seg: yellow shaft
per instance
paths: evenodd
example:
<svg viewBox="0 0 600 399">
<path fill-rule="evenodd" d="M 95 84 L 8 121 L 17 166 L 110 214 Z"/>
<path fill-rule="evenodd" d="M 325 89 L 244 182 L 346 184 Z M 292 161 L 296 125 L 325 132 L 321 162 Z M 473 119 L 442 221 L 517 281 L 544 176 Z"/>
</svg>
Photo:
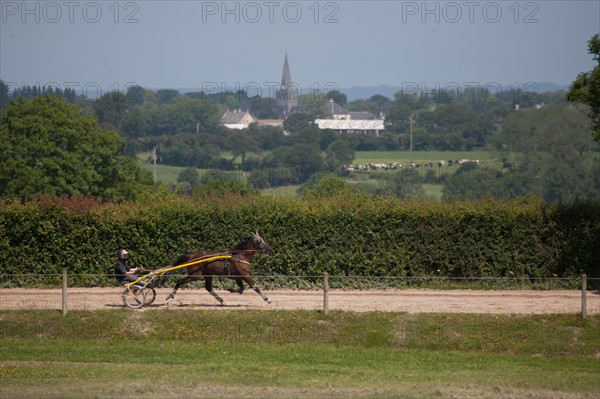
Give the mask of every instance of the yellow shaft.
<svg viewBox="0 0 600 399">
<path fill-rule="evenodd" d="M 168 268 L 164 269 L 159 269 L 159 270 L 140 277 L 136 280 L 132 282 L 125 284 L 126 287 L 136 284 L 141 281 L 154 274 L 163 274 L 167 272 L 181 268 L 186 267 L 200 263 L 209 262 L 216 260 L 225 259 L 229 259 L 233 256 L 229 255 L 218 255 L 206 258 L 205 258 L 182 264 Z"/>
</svg>

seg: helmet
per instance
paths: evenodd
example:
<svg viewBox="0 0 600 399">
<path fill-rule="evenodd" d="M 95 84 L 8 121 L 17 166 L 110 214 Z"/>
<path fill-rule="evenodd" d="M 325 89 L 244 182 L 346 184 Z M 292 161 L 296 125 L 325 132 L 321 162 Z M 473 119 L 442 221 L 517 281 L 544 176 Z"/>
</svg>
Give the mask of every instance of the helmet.
<svg viewBox="0 0 600 399">
<path fill-rule="evenodd" d="M 120 249 L 118 252 L 118 255 L 119 259 L 127 259 L 129 253 L 128 251 L 124 249 Z"/>
</svg>

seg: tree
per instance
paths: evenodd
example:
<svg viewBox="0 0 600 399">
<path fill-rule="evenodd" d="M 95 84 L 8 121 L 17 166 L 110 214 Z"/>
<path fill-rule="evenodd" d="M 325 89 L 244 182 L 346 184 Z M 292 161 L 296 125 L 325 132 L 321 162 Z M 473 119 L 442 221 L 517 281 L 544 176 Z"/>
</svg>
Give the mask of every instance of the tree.
<svg viewBox="0 0 600 399">
<path fill-rule="evenodd" d="M 449 201 L 459 201 L 480 200 L 490 197 L 508 199 L 522 197 L 535 192 L 535 181 L 537 173 L 534 169 L 535 165 L 530 165 L 526 168 L 520 168 L 519 170 L 503 171 L 493 165 L 486 167 L 480 167 L 473 163 L 464 163 L 455 174 L 448 177 L 444 183 L 443 194 L 443 199 Z"/>
<path fill-rule="evenodd" d="M 462 132 L 463 130 L 468 128 L 473 129 L 473 125 L 475 125 L 477 116 L 475 112 L 470 109 L 463 104 L 459 103 L 452 103 L 447 105 L 439 106 L 435 112 L 435 121 L 439 126 L 442 129 L 449 132 L 454 131 Z"/>
<path fill-rule="evenodd" d="M 132 159 L 121 155 L 125 142 L 117 133 L 98 127 L 98 121 L 91 115 L 82 115 L 78 106 L 70 104 L 55 96 L 42 96 L 31 100 L 19 99 L 10 103 L 0 116 L 0 194 L 24 198 L 39 194 L 99 196 L 108 199 L 134 199 L 142 191 L 152 184 L 151 176 L 147 173 L 142 172 Z"/>
<path fill-rule="evenodd" d="M 120 122 L 119 131 L 124 135 L 128 137 L 142 137 L 147 135 L 148 127 L 148 119 L 146 115 L 140 107 L 136 107 L 130 111 L 122 118 Z"/>
<path fill-rule="evenodd" d="M 312 115 L 305 113 L 296 113 L 291 115 L 283 122 L 283 126 L 286 131 L 292 133 L 298 132 L 302 130 L 311 128 L 314 124 L 314 118 Z"/>
<path fill-rule="evenodd" d="M 422 124 L 430 128 L 432 133 L 439 134 L 447 134 L 443 143 L 437 143 L 436 148 L 442 150 L 459 150 L 464 149 L 471 150 L 473 146 L 484 146 L 487 136 L 493 131 L 493 125 L 488 120 L 488 118 L 483 118 L 470 108 L 463 103 L 451 103 L 443 105 L 437 107 L 433 114 L 433 125 L 428 125 L 426 119 L 428 112 L 423 112 L 419 113 Z M 453 137 L 459 139 L 457 143 L 459 148 L 453 148 L 450 142 Z"/>
<path fill-rule="evenodd" d="M 390 193 L 401 199 L 413 199 L 425 196 L 425 191 L 422 185 L 422 178 L 416 170 L 412 169 L 404 169 L 393 174 L 391 179 L 386 183 L 384 190 L 384 194 Z"/>
<path fill-rule="evenodd" d="M 138 128 L 137 131 L 141 131 L 146 130 L 148 135 L 157 136 L 168 134 L 170 135 L 183 132 L 187 133 L 199 131 L 200 132 L 215 132 L 220 126 L 220 119 L 223 113 L 221 107 L 213 101 L 194 100 L 186 96 L 181 96 L 178 100 L 170 104 L 164 104 L 159 106 L 146 102 L 141 107 L 142 114 L 140 120 L 136 121 L 129 121 L 128 118 L 124 118 L 126 122 L 134 122 L 131 126 L 127 125 L 128 132 L 136 132 L 135 126 L 142 127 L 143 118 L 145 120 L 145 129 Z"/>
<path fill-rule="evenodd" d="M 171 103 L 179 96 L 179 92 L 177 90 L 171 89 L 161 89 L 156 92 L 156 93 L 159 104 L 164 104 Z"/>
<path fill-rule="evenodd" d="M 237 179 L 227 180 L 220 178 L 216 178 L 208 181 L 195 190 L 193 192 L 194 197 L 199 198 L 214 196 L 224 197 L 228 194 L 235 194 L 243 197 L 248 196 L 254 196 L 259 194 L 258 191 L 250 187 Z"/>
<path fill-rule="evenodd" d="M 568 101 L 586 104 L 589 106 L 588 118 L 591 120 L 594 140 L 600 143 L 600 34 L 595 34 L 588 43 L 588 52 L 594 56 L 593 58 L 598 64 L 591 71 L 581 73 L 577 76 L 576 80 L 572 83 L 566 96 Z"/>
<path fill-rule="evenodd" d="M 258 96 L 252 97 L 249 102 L 250 106 L 250 111 L 252 115 L 258 119 L 278 119 L 280 111 L 278 106 L 275 100 L 271 98 L 262 98 Z"/>
<path fill-rule="evenodd" d="M 411 116 L 412 112 L 410 108 L 405 102 L 396 101 L 392 103 L 389 109 L 384 122 L 386 130 L 391 132 L 398 133 L 406 133 L 409 129 L 409 119 Z"/>
<path fill-rule="evenodd" d="M 208 168 L 219 164 L 220 149 L 211 144 L 201 145 L 188 144 L 184 141 L 177 141 L 177 142 L 164 149 L 161 156 L 163 162 L 168 165 L 193 167 L 200 168 Z"/>
<path fill-rule="evenodd" d="M 257 139 L 251 136 L 245 130 L 233 132 L 230 136 L 230 139 L 227 141 L 228 147 L 232 153 L 233 157 L 237 159 L 238 155 L 241 159 L 241 163 L 245 163 L 247 152 L 255 152 L 257 153 L 261 151 L 260 144 Z"/>
<path fill-rule="evenodd" d="M 597 159 L 588 154 L 579 154 L 572 151 L 567 151 L 563 152 L 558 148 L 545 156 L 549 159 L 540 163 L 539 179 L 541 196 L 548 202 L 554 202 L 569 203 L 577 201 L 595 201 L 599 198 L 600 190 L 600 175 L 597 174 L 600 170 L 600 164 Z"/>
<path fill-rule="evenodd" d="M 178 183 L 186 182 L 189 183 L 190 187 L 193 189 L 200 185 L 200 177 L 198 171 L 194 168 L 184 168 L 179 174 L 177 180 Z"/>
<path fill-rule="evenodd" d="M 326 154 L 326 164 L 328 169 L 337 172 L 339 175 L 344 170 L 343 167 L 347 166 L 352 163 L 355 157 L 355 150 L 350 144 L 348 140 L 339 139 L 333 142 L 327 147 Z"/>
<path fill-rule="evenodd" d="M 124 117 L 129 106 L 129 101 L 127 95 L 118 91 L 114 91 L 105 94 L 93 103 L 93 107 L 100 123 L 108 124 L 115 128 L 119 126 L 120 121 Z"/>
<path fill-rule="evenodd" d="M 8 103 L 8 87 L 1 79 L 0 82 L 0 111 L 1 113 L 3 109 Z"/>
<path fill-rule="evenodd" d="M 274 150 L 272 154 L 272 162 L 278 167 L 284 167 L 288 168 L 286 172 L 288 174 L 286 184 L 293 183 L 302 183 L 308 180 L 311 175 L 322 171 L 323 161 L 320 149 L 315 145 L 304 143 L 299 143 L 289 147 L 284 147 Z"/>
<path fill-rule="evenodd" d="M 312 120 L 326 118 L 331 117 L 331 113 L 326 106 L 329 102 L 330 98 L 324 94 L 320 93 L 315 93 L 299 96 L 299 108 L 301 113 L 309 114 Z"/>
<path fill-rule="evenodd" d="M 318 140 L 320 149 L 323 151 L 327 150 L 330 144 L 337 140 L 342 138 L 346 141 L 353 144 L 352 135 L 342 135 L 341 134 L 329 129 L 325 129 L 321 130 L 311 129 L 318 133 Z M 355 146 L 352 144 L 352 149 Z"/>
<path fill-rule="evenodd" d="M 256 124 L 251 124 L 248 128 L 248 132 L 254 137 L 258 140 L 263 150 L 272 150 L 279 147 L 284 146 L 289 144 L 290 142 L 289 136 L 285 135 L 281 127 L 269 126 L 260 126 Z"/>
<path fill-rule="evenodd" d="M 524 158 L 520 167 L 509 177 L 476 183 L 481 187 L 485 184 L 491 187 L 486 189 L 488 194 L 498 196 L 498 189 L 501 185 L 506 198 L 523 195 L 524 191 L 535 192 L 549 202 L 569 202 L 581 199 L 594 198 L 592 194 L 600 190 L 598 183 L 594 178 L 594 156 L 597 146 L 589 136 L 589 120 L 586 116 L 584 110 L 567 105 L 554 105 L 538 109 L 522 110 L 510 113 L 503 121 L 502 134 L 495 138 L 499 148 L 524 153 Z M 515 179 L 520 183 L 527 176 L 527 180 L 516 186 Z M 456 187 L 460 182 L 454 182 Z"/>
<path fill-rule="evenodd" d="M 333 174 L 329 174 L 322 176 L 319 180 L 310 181 L 299 189 L 298 192 L 306 198 L 325 198 L 344 195 L 349 195 L 355 192 L 354 188 L 342 178 L 338 177 Z"/>
<path fill-rule="evenodd" d="M 371 109 L 371 112 L 376 116 L 380 116 L 378 115 L 385 112 L 387 107 L 391 102 L 389 98 L 385 96 L 380 94 L 377 94 L 372 96 L 369 100 L 375 107 L 375 109 Z"/>
<path fill-rule="evenodd" d="M 130 104 L 139 105 L 143 104 L 145 99 L 145 94 L 146 90 L 142 87 L 138 85 L 133 85 L 135 86 L 129 86 L 127 89 L 126 96 Z"/>
<path fill-rule="evenodd" d="M 327 97 L 328 99 L 332 99 L 333 101 L 341 106 L 345 106 L 347 103 L 347 99 L 346 95 L 336 90 L 333 90 L 327 93 Z"/>
</svg>

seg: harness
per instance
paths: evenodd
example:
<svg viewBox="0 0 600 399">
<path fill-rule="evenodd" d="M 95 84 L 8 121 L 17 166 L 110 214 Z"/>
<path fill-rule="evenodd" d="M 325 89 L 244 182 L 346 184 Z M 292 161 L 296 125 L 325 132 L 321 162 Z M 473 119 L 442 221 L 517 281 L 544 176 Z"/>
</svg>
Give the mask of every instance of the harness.
<svg viewBox="0 0 600 399">
<path fill-rule="evenodd" d="M 231 275 L 231 266 L 232 258 L 225 258 L 227 259 L 223 259 L 224 266 L 224 270 L 228 277 L 229 276 Z M 238 260 L 232 260 L 235 262 L 244 263 L 250 266 L 251 266 L 251 263 L 245 260 L 241 259 L 236 259 Z"/>
<path fill-rule="evenodd" d="M 229 276 L 231 275 L 231 259 L 229 258 L 227 259 L 223 259 L 224 265 L 224 270 L 228 277 Z"/>
</svg>

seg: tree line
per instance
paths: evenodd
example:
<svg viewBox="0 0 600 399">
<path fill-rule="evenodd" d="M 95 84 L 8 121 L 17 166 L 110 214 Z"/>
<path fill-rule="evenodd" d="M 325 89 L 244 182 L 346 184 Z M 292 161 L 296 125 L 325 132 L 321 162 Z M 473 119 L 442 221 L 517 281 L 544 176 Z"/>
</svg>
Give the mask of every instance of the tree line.
<svg viewBox="0 0 600 399">
<path fill-rule="evenodd" d="M 250 97 L 245 91 L 214 93 L 195 92 L 183 93 L 170 89 L 154 90 L 132 85 L 124 91 L 111 91 L 91 101 L 69 89 L 33 86 L 9 87 L 0 80 L 1 145 L 3 175 L 0 192 L 21 195 L 42 192 L 126 197 L 125 182 L 148 185 L 148 179 L 133 167 L 133 160 L 122 158 L 122 154 L 134 157 L 141 152 L 154 150 L 160 163 L 190 168 L 185 175 L 192 190 L 197 183 L 191 170 L 197 168 L 212 170 L 209 174 L 221 180 L 228 175 L 221 172 L 241 170 L 246 174 L 243 183 L 259 189 L 297 183 L 312 187 L 325 175 L 352 177 L 346 166 L 353 161 L 356 151 L 372 150 L 458 151 L 484 149 L 498 154 L 499 168 L 493 171 L 476 164 L 463 164 L 456 173 L 444 176 L 436 182 L 444 185 L 443 197 L 450 200 L 478 199 L 487 196 L 511 198 L 532 194 L 557 202 L 597 198 L 600 192 L 598 146 L 590 136 L 590 129 L 597 129 L 598 76 L 600 72 L 600 39 L 597 34 L 589 41 L 589 51 L 599 63 L 592 71 L 580 74 L 569 91 L 538 93 L 530 87 L 513 87 L 492 93 L 488 88 L 437 88 L 429 92 L 397 92 L 393 99 L 380 95 L 349 102 L 344 94 L 336 91 L 304 95 L 299 97 L 300 111 L 287 118 L 281 127 L 252 125 L 242 130 L 228 130 L 219 121 L 227 109 L 247 109 L 258 118 L 276 118 L 280 112 L 273 98 Z M 320 130 L 314 124 L 314 119 L 332 117 L 328 104 L 332 100 L 350 111 L 368 111 L 376 117 L 385 117 L 385 132 L 379 137 Z M 428 176 L 406 169 L 380 179 L 382 184 L 362 186 L 368 191 L 405 198 L 422 196 Z M 83 178 L 69 172 L 80 162 L 94 167 Z M 91 147 L 115 156 L 120 161 L 110 164 L 104 155 L 95 158 Z M 112 175 L 120 193 L 116 194 L 102 175 Z M 84 149 L 70 145 L 73 136 L 83 144 Z"/>
<path fill-rule="evenodd" d="M 455 174 L 443 177 L 434 183 L 444 184 L 444 199 L 463 200 L 490 197 L 512 198 L 535 193 L 550 201 L 568 201 L 595 197 L 600 192 L 598 178 L 598 146 L 591 140 L 586 110 L 567 102 L 564 92 L 541 93 L 536 96 L 509 92 L 497 101 L 464 101 L 475 99 L 475 95 L 430 93 L 426 95 L 397 93 L 394 100 L 379 95 L 349 103 L 343 94 L 335 92 L 302 100 L 303 109 L 286 120 L 283 128 L 253 125 L 240 131 L 230 130 L 220 124 L 220 117 L 226 109 L 245 98 L 243 93 L 207 96 L 203 92 L 182 94 L 175 90 L 150 90 L 135 85 L 124 92 L 110 92 L 91 102 L 75 97 L 72 102 L 80 114 L 96 118 L 99 130 L 118 132 L 120 151 L 134 158 L 138 153 L 156 149 L 158 162 L 170 165 L 211 170 L 202 182 L 189 169 L 180 181 L 188 192 L 209 181 L 227 179 L 227 171 L 244 171 L 242 182 L 258 189 L 294 184 L 312 185 L 322 176 L 330 174 L 344 178 L 351 174 L 343 167 L 353 162 L 356 150 L 408 150 L 410 129 L 414 150 L 444 150 L 487 149 L 497 153 L 502 163 L 496 176 L 475 165 L 465 165 Z M 331 98 L 350 110 L 360 109 L 386 115 L 386 132 L 379 137 L 340 133 L 317 129 L 313 122 L 315 117 L 328 117 L 326 105 Z M 384 195 L 394 195 L 402 198 L 424 196 L 425 175 L 405 170 L 400 173 L 383 177 L 379 185 L 357 185 L 361 189 Z M 31 93 L 64 101 L 72 94 L 53 90 L 30 91 L 26 88 L 21 92 L 13 92 L 13 96 Z M 59 193 L 99 193 L 98 189 L 73 189 L 63 183 L 64 189 L 50 190 Z M 57 126 L 64 115 L 58 103 L 41 101 L 37 107 L 57 106 Z M 513 101 L 516 95 L 530 100 L 517 110 Z M 514 153 L 521 154 L 518 168 L 507 161 Z M 449 98 L 462 98 L 457 102 L 433 102 Z M 40 192 L 39 188 L 23 188 L 23 192 Z"/>
</svg>

